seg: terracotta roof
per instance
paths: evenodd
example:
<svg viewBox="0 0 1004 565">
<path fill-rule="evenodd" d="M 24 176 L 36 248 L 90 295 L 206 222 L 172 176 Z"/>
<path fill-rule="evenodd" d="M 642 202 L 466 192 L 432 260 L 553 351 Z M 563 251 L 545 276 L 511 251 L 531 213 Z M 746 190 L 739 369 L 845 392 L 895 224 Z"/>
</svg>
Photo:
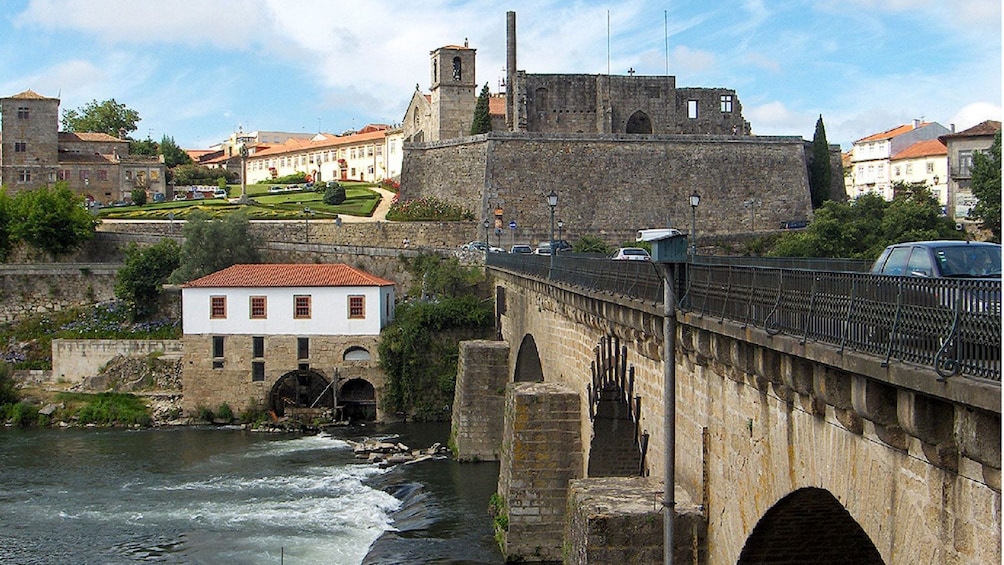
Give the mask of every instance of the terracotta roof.
<svg viewBox="0 0 1004 565">
<path fill-rule="evenodd" d="M 253 157 L 276 155 L 344 146 L 385 138 L 388 130 L 377 130 L 364 133 L 358 133 L 341 136 L 333 136 L 325 135 L 325 139 L 316 141 L 291 139 L 280 145 L 272 145 L 265 149 L 260 149 L 254 152 Z"/>
<path fill-rule="evenodd" d="M 123 140 L 105 133 L 93 132 L 58 132 L 59 141 L 66 142 L 80 141 L 83 142 L 109 142 L 128 143 L 128 140 Z"/>
<path fill-rule="evenodd" d="M 907 132 L 927 126 L 931 124 L 931 122 L 921 122 L 915 128 L 912 123 L 901 125 L 886 131 L 874 134 L 858 140 L 853 143 L 857 143 L 891 139 Z"/>
<path fill-rule="evenodd" d="M 194 280 L 183 286 L 187 288 L 232 287 L 331 287 L 354 286 L 391 286 L 395 283 L 343 264 L 238 264 Z"/>
<path fill-rule="evenodd" d="M 1001 121 L 987 120 L 960 132 L 943 135 L 940 139 L 952 138 L 975 137 L 981 137 L 994 136 L 997 132 L 1001 130 Z"/>
<path fill-rule="evenodd" d="M 9 98 L 16 99 L 22 99 L 45 100 L 59 100 L 43 96 L 29 89 L 25 91 L 15 95 L 14 95 Z"/>
<path fill-rule="evenodd" d="M 890 160 L 898 160 L 934 156 L 947 156 L 947 148 L 943 142 L 938 139 L 932 139 L 918 142 L 911 145 L 892 156 Z"/>
</svg>

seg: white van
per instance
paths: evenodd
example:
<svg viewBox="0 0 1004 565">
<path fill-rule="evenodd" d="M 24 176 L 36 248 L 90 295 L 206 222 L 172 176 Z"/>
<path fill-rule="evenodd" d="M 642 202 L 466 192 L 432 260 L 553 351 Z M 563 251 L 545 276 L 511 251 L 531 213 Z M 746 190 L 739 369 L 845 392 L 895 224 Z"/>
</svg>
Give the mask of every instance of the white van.
<svg viewBox="0 0 1004 565">
<path fill-rule="evenodd" d="M 680 230 L 672 228 L 660 228 L 656 229 L 644 229 L 638 231 L 636 241 L 651 241 L 663 239 L 668 237 L 682 235 Z"/>
</svg>

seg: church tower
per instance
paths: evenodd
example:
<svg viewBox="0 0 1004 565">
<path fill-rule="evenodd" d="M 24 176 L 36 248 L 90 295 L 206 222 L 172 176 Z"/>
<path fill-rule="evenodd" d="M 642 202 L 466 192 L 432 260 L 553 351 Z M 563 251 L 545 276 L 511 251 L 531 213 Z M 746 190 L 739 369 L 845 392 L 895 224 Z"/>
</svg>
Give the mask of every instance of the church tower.
<svg viewBox="0 0 1004 565">
<path fill-rule="evenodd" d="M 445 46 L 431 52 L 431 117 L 433 125 L 429 141 L 433 141 L 468 136 L 477 100 L 475 72 L 475 49 L 469 48 L 465 39 L 464 46 Z"/>
</svg>

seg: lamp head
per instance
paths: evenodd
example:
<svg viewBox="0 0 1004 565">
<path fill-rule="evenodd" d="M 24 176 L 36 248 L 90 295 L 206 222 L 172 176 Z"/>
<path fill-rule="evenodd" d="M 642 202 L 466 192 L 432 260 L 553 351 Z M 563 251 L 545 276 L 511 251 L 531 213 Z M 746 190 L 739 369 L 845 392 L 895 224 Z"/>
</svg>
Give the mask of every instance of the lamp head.
<svg viewBox="0 0 1004 565">
<path fill-rule="evenodd" d="M 557 193 L 553 189 L 547 196 L 547 201 L 549 206 L 553 208 L 557 205 L 558 197 Z"/>
<path fill-rule="evenodd" d="M 689 199 L 691 207 L 696 208 L 699 204 L 701 198 L 699 194 L 696 190 L 690 195 Z"/>
</svg>

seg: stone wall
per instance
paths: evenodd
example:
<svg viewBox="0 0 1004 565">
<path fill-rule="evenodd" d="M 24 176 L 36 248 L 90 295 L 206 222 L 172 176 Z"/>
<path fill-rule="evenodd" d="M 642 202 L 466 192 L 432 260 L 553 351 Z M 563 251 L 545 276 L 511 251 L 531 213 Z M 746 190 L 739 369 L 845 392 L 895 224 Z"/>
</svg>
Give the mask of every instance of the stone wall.
<svg viewBox="0 0 1004 565">
<path fill-rule="evenodd" d="M 504 533 L 503 551 L 509 561 L 560 561 L 562 554 L 562 544 L 569 480 L 581 477 L 582 463 L 581 437 L 579 428 L 581 415 L 579 394 L 559 385 L 540 383 L 519 383 L 510 385 L 506 393 L 503 438 L 498 493 L 503 499 L 504 510 L 508 517 L 508 531 Z"/>
<path fill-rule="evenodd" d="M 8 322 L 25 315 L 46 312 L 52 312 L 113 299 L 115 282 L 118 265 L 74 264 L 57 264 L 8 264 L 0 266 L 0 321 Z"/>
<path fill-rule="evenodd" d="M 480 204 L 479 217 L 488 217 L 495 208 L 503 208 L 503 224 L 517 222 L 516 240 L 537 241 L 549 239 L 550 213 L 545 197 L 553 189 L 559 196 L 554 216 L 563 221 L 565 238 L 573 241 L 585 234 L 598 235 L 609 240 L 633 240 L 637 229 L 672 226 L 688 231 L 694 212 L 698 236 L 750 232 L 751 211 L 743 202 L 754 198 L 757 202 L 752 211 L 754 231 L 776 230 L 784 221 L 809 219 L 811 210 L 804 141 L 796 137 L 643 135 L 511 134 L 494 132 L 464 139 L 425 144 L 406 144 L 400 198 L 411 199 L 429 195 L 466 207 Z M 695 212 L 689 204 L 689 195 L 696 190 L 702 199 Z"/>
<path fill-rule="evenodd" d="M 107 363 L 117 356 L 127 357 L 156 355 L 166 358 L 180 358 L 182 354 L 181 340 L 122 340 L 100 339 L 52 339 L 52 379 L 62 382 L 75 383 L 83 382 L 86 378 L 96 376 Z"/>
<path fill-rule="evenodd" d="M 509 346 L 506 342 L 478 340 L 460 342 L 457 374 L 453 405 L 451 434 L 457 459 L 461 461 L 499 461 L 502 439 L 502 422 L 498 415 L 502 412 L 508 375 Z"/>
</svg>

